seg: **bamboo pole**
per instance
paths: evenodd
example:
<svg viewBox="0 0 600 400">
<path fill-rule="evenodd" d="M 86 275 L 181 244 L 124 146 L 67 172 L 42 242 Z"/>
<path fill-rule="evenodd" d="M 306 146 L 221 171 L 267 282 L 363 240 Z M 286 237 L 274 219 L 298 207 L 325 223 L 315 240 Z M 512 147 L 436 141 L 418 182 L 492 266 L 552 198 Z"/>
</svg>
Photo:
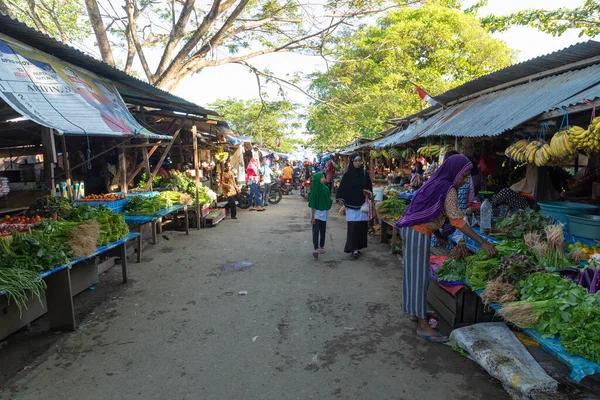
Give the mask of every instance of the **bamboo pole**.
<svg viewBox="0 0 600 400">
<path fill-rule="evenodd" d="M 127 174 L 125 150 L 122 146 L 118 148 L 119 177 L 120 187 L 121 192 L 126 194 L 128 191 Z"/>
</svg>

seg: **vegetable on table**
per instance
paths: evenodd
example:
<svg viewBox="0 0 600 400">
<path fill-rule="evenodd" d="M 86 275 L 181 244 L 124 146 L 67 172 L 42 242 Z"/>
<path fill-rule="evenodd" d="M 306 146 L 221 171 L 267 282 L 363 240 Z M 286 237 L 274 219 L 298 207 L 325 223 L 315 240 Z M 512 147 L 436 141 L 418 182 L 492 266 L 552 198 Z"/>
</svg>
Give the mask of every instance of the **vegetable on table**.
<svg viewBox="0 0 600 400">
<path fill-rule="evenodd" d="M 5 291 L 8 298 L 8 303 L 14 302 L 17 306 L 22 316 L 22 308 L 25 307 L 29 297 L 36 299 L 42 304 L 41 296 L 46 288 L 46 283 L 40 276 L 38 272 L 18 267 L 13 268 L 5 267 L 0 267 L 0 292 Z"/>
<path fill-rule="evenodd" d="M 463 260 L 457 260 L 450 258 L 448 258 L 439 266 L 435 272 L 436 277 L 441 281 L 464 281 L 465 279 L 467 262 Z"/>
</svg>

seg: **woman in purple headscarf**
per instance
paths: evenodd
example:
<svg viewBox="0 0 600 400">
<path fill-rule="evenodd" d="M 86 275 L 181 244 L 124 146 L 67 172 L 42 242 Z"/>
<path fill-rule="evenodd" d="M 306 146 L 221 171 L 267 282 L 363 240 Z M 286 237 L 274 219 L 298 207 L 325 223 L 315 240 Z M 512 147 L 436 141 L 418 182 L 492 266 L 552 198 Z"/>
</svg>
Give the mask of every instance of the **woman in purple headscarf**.
<svg viewBox="0 0 600 400">
<path fill-rule="evenodd" d="M 397 223 L 402 236 L 404 248 L 404 266 L 402 300 L 403 311 L 411 315 L 411 319 L 418 321 L 417 336 L 436 343 L 447 343 L 448 338 L 429 326 L 427 319 L 427 293 L 429 281 L 430 255 L 430 239 L 433 233 L 441 245 L 445 246 L 445 240 L 440 233 L 440 229 L 447 220 L 454 226 L 476 242 L 492 256 L 497 253 L 495 247 L 473 231 L 469 225 L 464 221 L 464 217 L 459 208 L 457 189 L 465 183 L 470 173 L 472 164 L 468 158 L 459 154 L 447 159 L 435 172 L 416 194 L 403 216 Z"/>
</svg>

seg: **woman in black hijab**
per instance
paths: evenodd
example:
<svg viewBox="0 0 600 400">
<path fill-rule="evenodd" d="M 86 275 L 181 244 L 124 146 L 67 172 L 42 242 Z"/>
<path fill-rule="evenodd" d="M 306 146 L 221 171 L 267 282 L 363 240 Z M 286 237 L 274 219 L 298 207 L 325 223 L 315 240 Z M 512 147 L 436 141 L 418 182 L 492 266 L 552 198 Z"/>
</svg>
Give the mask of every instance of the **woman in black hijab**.
<svg viewBox="0 0 600 400">
<path fill-rule="evenodd" d="M 364 170 L 362 160 L 360 154 L 354 154 L 351 157 L 349 166 L 341 181 L 336 200 L 343 203 L 346 209 L 346 217 L 348 226 L 347 237 L 344 252 L 351 253 L 354 258 L 358 258 L 361 249 L 367 247 L 367 239 L 369 214 L 360 210 L 367 198 L 371 199 L 373 187 L 368 173 Z"/>
</svg>

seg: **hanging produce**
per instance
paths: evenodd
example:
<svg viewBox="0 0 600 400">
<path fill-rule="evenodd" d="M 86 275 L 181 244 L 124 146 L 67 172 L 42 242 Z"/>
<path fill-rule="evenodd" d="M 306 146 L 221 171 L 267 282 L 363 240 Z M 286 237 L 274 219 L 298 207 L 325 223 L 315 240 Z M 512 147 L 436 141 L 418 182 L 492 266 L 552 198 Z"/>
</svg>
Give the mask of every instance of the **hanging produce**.
<svg viewBox="0 0 600 400">
<path fill-rule="evenodd" d="M 378 158 L 381 154 L 380 150 L 372 149 L 369 154 L 371 158 Z"/>
<path fill-rule="evenodd" d="M 571 141 L 570 134 L 570 130 L 563 130 L 556 133 L 552 138 L 550 144 L 550 148 L 552 153 L 555 157 L 562 158 L 569 158 L 575 154 L 576 150 Z M 571 127 L 571 129 L 577 128 L 579 127 Z"/>
<path fill-rule="evenodd" d="M 406 148 L 401 151 L 401 157 L 399 158 L 406 159 L 407 159 L 415 155 L 415 151 L 411 148 Z"/>
<path fill-rule="evenodd" d="M 600 117 L 594 119 L 587 130 L 577 126 L 571 126 L 568 131 L 569 132 L 569 136 L 576 149 L 587 153 L 600 151 Z"/>
<path fill-rule="evenodd" d="M 423 146 L 417 150 L 417 154 L 424 156 L 431 156 L 438 157 L 440 154 L 442 148 L 438 145 L 425 145 L 427 146 Z"/>
</svg>

